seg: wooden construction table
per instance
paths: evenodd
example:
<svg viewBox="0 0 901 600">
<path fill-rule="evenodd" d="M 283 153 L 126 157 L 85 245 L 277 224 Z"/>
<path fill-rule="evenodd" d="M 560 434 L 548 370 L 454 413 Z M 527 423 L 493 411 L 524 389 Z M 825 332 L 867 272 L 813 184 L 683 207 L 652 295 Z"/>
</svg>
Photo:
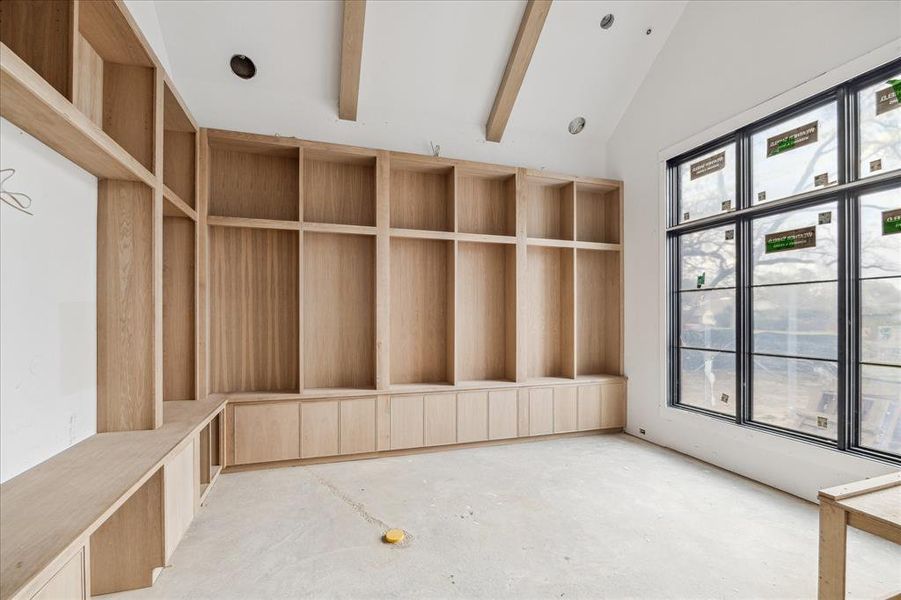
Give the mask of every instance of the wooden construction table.
<svg viewBox="0 0 901 600">
<path fill-rule="evenodd" d="M 901 472 L 891 474 L 819 491 L 820 513 L 819 573 L 818 597 L 822 600 L 843 599 L 845 595 L 846 539 L 847 526 L 851 526 L 901 545 Z"/>
</svg>

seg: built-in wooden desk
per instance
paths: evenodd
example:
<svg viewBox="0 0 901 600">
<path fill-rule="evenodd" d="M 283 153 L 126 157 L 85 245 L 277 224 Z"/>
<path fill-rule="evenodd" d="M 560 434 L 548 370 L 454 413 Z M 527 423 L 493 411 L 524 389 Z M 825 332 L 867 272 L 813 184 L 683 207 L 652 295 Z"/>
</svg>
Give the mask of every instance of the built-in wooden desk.
<svg viewBox="0 0 901 600">
<path fill-rule="evenodd" d="M 846 532 L 847 526 L 851 526 L 901 545 L 901 472 L 882 476 L 819 491 L 820 513 L 819 573 L 819 599 L 824 600 L 841 599 L 845 598 Z"/>
<path fill-rule="evenodd" d="M 200 434 L 224 408 L 225 400 L 164 402 L 164 425 L 155 430 L 97 434 L 0 485 L 0 599 L 43 597 L 42 587 L 81 553 L 81 565 L 86 591 L 89 585 L 99 592 L 146 582 L 156 566 L 163 566 L 166 556 L 166 537 L 169 524 L 165 523 L 163 494 L 164 467 L 174 463 L 187 447 L 200 439 Z M 191 497 L 198 495 L 201 484 L 198 480 Z M 90 570 L 103 579 L 99 582 L 89 576 Z M 195 447 L 188 461 L 201 450 Z"/>
</svg>

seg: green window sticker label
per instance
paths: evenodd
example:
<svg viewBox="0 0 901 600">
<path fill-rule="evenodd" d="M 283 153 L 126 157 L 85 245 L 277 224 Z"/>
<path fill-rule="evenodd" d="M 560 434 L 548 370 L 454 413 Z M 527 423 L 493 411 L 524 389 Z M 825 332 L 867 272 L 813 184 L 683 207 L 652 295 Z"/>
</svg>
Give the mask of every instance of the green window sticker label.
<svg viewBox="0 0 901 600">
<path fill-rule="evenodd" d="M 765 235 L 765 252 L 767 254 L 812 247 L 816 247 L 816 232 L 815 227 L 802 228 L 769 234 Z"/>
<path fill-rule="evenodd" d="M 888 235 L 901 233 L 901 209 L 895 209 L 882 212 L 882 235 Z"/>
<path fill-rule="evenodd" d="M 767 158 L 775 156 L 790 150 L 812 144 L 818 141 L 818 121 L 809 123 L 774 136 L 767 139 Z"/>
<path fill-rule="evenodd" d="M 725 150 L 719 153 L 690 164 L 690 179 L 694 180 L 704 176 L 724 169 L 725 165 Z"/>
<path fill-rule="evenodd" d="M 878 116 L 895 109 L 901 107 L 901 80 L 897 79 L 891 79 L 887 81 L 889 87 L 881 89 L 876 91 L 876 115 Z"/>
<path fill-rule="evenodd" d="M 706 272 L 703 273 L 696 277 L 698 278 L 697 279 L 696 288 L 699 289 L 703 287 L 705 283 L 706 277 Z"/>
</svg>

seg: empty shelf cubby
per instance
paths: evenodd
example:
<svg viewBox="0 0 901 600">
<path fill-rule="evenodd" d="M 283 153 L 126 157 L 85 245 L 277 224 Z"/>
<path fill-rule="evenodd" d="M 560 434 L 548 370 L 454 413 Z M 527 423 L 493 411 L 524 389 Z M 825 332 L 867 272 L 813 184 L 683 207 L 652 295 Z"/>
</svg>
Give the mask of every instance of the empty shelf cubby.
<svg viewBox="0 0 901 600">
<path fill-rule="evenodd" d="M 527 235 L 531 238 L 574 240 L 575 212 L 574 183 L 557 180 L 529 177 L 526 184 L 527 206 Z"/>
<path fill-rule="evenodd" d="M 620 233 L 621 213 L 619 188 L 609 189 L 604 189 L 597 186 L 578 184 L 577 197 L 577 212 L 578 216 L 577 231 L 577 241 L 618 244 L 621 240 Z"/>
<path fill-rule="evenodd" d="M 303 190 L 303 222 L 366 226 L 375 226 L 375 156 L 305 150 L 304 157 Z"/>
<path fill-rule="evenodd" d="M 196 176 L 196 129 L 168 84 L 164 84 L 164 129 L 163 133 L 164 155 L 164 184 L 191 208 L 196 208 L 195 194 Z"/>
<path fill-rule="evenodd" d="M 560 377 L 574 377 L 574 329 L 575 325 L 574 304 L 574 250 L 570 248 L 560 248 L 529 245 L 527 253 L 528 286 L 527 290 L 528 312 L 527 337 L 528 358 L 527 373 L 529 378 Z"/>
<path fill-rule="evenodd" d="M 467 170 L 458 168 L 457 185 L 457 209 L 458 231 L 464 233 L 486 234 L 511 236 L 515 235 L 516 213 L 516 200 L 515 175 L 511 173 Z"/>
<path fill-rule="evenodd" d="M 454 176 L 453 167 L 420 166 L 416 164 L 401 164 L 397 166 L 392 162 L 390 181 L 390 227 L 395 228 L 440 231 L 453 231 L 455 218 L 454 195 Z"/>
</svg>

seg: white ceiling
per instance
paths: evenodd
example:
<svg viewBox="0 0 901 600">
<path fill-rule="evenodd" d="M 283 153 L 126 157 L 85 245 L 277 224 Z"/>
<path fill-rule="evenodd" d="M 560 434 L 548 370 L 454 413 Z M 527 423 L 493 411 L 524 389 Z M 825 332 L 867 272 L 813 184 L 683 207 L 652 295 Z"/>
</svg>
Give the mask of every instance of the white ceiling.
<svg viewBox="0 0 901 600">
<path fill-rule="evenodd" d="M 342 4 L 333 0 L 304 2 L 155 0 L 159 23 L 175 83 L 200 125 L 425 153 L 431 140 L 441 145 L 443 155 L 603 176 L 605 144 L 685 7 L 686 1 L 617 2 L 560 0 L 554 1 L 502 142 L 495 145 L 484 140 L 484 129 L 525 5 L 525 0 L 468 2 L 464 1 L 369 0 L 366 17 L 358 122 L 338 121 L 337 108 Z M 253 81 L 240 80 L 229 71 L 228 58 L 238 52 L 253 58 L 259 71 Z M 567 132 L 568 121 L 579 114 L 587 119 L 587 128 L 576 137 Z M 598 26 L 602 15 L 613 12 L 616 24 L 606 32 Z"/>
</svg>

